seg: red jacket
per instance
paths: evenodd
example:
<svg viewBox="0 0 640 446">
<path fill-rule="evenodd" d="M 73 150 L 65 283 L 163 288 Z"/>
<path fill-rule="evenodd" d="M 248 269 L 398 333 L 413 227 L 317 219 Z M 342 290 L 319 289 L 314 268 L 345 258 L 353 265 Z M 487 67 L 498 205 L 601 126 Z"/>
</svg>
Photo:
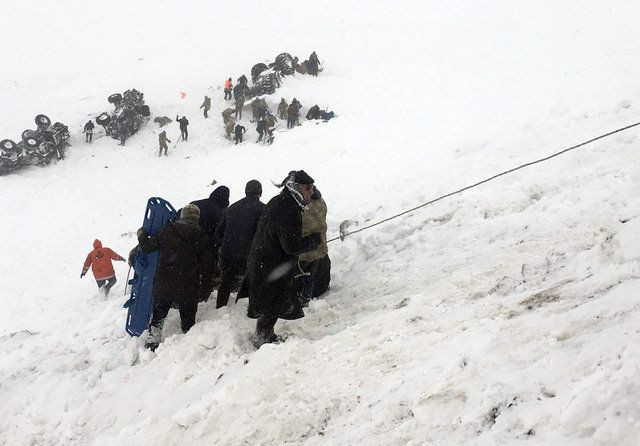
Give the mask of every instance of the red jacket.
<svg viewBox="0 0 640 446">
<path fill-rule="evenodd" d="M 90 265 L 96 280 L 105 280 L 114 277 L 115 275 L 111 260 L 115 260 L 124 261 L 125 259 L 113 251 L 109 248 L 103 248 L 101 242 L 96 239 L 93 244 L 94 250 L 88 254 L 83 266 L 82 274 L 84 275 L 88 270 Z"/>
<path fill-rule="evenodd" d="M 232 82 L 230 80 L 226 80 L 225 82 L 224 89 L 227 90 L 231 90 L 232 88 Z"/>
</svg>

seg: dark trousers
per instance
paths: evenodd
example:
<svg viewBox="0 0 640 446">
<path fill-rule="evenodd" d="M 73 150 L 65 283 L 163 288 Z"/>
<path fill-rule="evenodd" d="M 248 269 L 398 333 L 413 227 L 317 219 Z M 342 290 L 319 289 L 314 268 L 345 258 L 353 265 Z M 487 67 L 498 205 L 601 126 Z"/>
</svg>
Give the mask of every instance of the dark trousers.
<svg viewBox="0 0 640 446">
<path fill-rule="evenodd" d="M 160 157 L 162 154 L 163 149 L 165 154 L 167 156 L 168 156 L 167 151 L 168 153 L 168 145 L 167 147 L 166 143 L 160 143 L 159 154 Z"/>
<path fill-rule="evenodd" d="M 208 110 L 210 109 L 204 108 L 204 118 L 208 118 Z"/>
<path fill-rule="evenodd" d="M 225 89 L 224 92 L 224 98 L 225 100 L 229 99 L 229 101 L 232 97 L 232 90 L 229 90 Z"/>
<path fill-rule="evenodd" d="M 314 282 L 315 274 L 319 263 L 320 262 L 316 260 L 311 262 L 300 262 L 300 268 L 308 275 L 303 275 L 298 278 L 300 282 L 299 294 L 298 294 L 300 303 L 304 307 L 308 306 L 309 302 L 313 296 Z"/>
<path fill-rule="evenodd" d="M 91 143 L 92 141 L 92 132 L 86 132 L 86 142 L 87 142 Z"/>
<path fill-rule="evenodd" d="M 195 319 L 197 311 L 197 302 L 192 299 L 191 300 L 178 303 L 178 308 L 181 320 L 181 328 L 184 333 L 188 332 L 191 327 L 195 324 Z M 154 299 L 153 306 L 153 314 L 150 326 L 162 330 L 164 320 L 172 306 L 172 301 L 161 299 Z"/>
<path fill-rule="evenodd" d="M 243 276 L 246 270 L 246 259 L 242 259 L 220 258 L 221 282 L 218 288 L 216 308 L 220 308 L 227 305 L 230 294 L 238 285 L 240 277 Z"/>
<path fill-rule="evenodd" d="M 235 136 L 235 144 L 242 143 L 243 141 L 243 134 L 241 133 L 236 133 Z"/>
<path fill-rule="evenodd" d="M 279 317 L 271 314 L 266 314 L 257 319 L 256 326 L 256 335 L 264 341 L 268 341 L 275 336 L 274 327 Z"/>
<path fill-rule="evenodd" d="M 292 128 L 295 126 L 296 118 L 295 116 L 288 116 L 287 121 L 287 128 Z"/>
<path fill-rule="evenodd" d="M 108 294 L 110 290 L 115 284 L 117 280 L 115 276 L 108 279 L 100 280 L 96 280 L 96 281 L 98 288 L 103 289 Z"/>
<path fill-rule="evenodd" d="M 181 129 L 181 136 L 183 140 L 183 141 L 187 141 L 188 137 L 188 131 L 185 127 L 184 129 Z"/>
</svg>

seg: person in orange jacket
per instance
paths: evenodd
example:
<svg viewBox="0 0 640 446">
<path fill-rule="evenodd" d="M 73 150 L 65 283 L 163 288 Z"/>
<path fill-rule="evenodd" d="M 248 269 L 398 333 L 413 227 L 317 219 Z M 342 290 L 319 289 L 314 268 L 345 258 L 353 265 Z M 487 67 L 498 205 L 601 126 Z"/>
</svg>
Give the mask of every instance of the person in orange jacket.
<svg viewBox="0 0 640 446">
<path fill-rule="evenodd" d="M 116 282 L 115 272 L 112 264 L 112 260 L 119 261 L 125 261 L 125 259 L 113 251 L 109 248 L 103 248 L 100 240 L 96 239 L 93 243 L 94 249 L 88 254 L 83 266 L 82 272 L 80 278 L 86 274 L 90 265 L 99 289 L 104 290 L 105 294 L 108 294 L 110 289 Z"/>
<path fill-rule="evenodd" d="M 225 94 L 224 99 L 227 100 L 231 100 L 232 98 L 232 82 L 231 78 L 229 78 L 225 81 L 224 88 L 224 92 Z"/>
</svg>

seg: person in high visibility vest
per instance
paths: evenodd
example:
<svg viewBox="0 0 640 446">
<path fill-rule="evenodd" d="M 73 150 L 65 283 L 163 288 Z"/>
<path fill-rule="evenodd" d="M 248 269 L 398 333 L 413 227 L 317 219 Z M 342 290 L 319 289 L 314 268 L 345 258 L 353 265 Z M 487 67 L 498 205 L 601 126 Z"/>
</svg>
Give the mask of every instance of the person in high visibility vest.
<svg viewBox="0 0 640 446">
<path fill-rule="evenodd" d="M 224 88 L 224 99 L 227 100 L 231 100 L 232 98 L 232 88 L 233 90 L 232 82 L 231 78 L 229 78 L 225 81 Z"/>
</svg>

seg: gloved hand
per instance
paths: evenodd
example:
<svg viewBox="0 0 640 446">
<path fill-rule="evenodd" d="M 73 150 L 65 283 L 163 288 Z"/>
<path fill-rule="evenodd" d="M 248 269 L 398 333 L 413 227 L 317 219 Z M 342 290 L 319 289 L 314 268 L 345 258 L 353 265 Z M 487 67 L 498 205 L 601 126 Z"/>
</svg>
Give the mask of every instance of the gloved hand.
<svg viewBox="0 0 640 446">
<path fill-rule="evenodd" d="M 80 276 L 81 279 L 84 277 L 85 273 L 81 273 Z"/>
</svg>

